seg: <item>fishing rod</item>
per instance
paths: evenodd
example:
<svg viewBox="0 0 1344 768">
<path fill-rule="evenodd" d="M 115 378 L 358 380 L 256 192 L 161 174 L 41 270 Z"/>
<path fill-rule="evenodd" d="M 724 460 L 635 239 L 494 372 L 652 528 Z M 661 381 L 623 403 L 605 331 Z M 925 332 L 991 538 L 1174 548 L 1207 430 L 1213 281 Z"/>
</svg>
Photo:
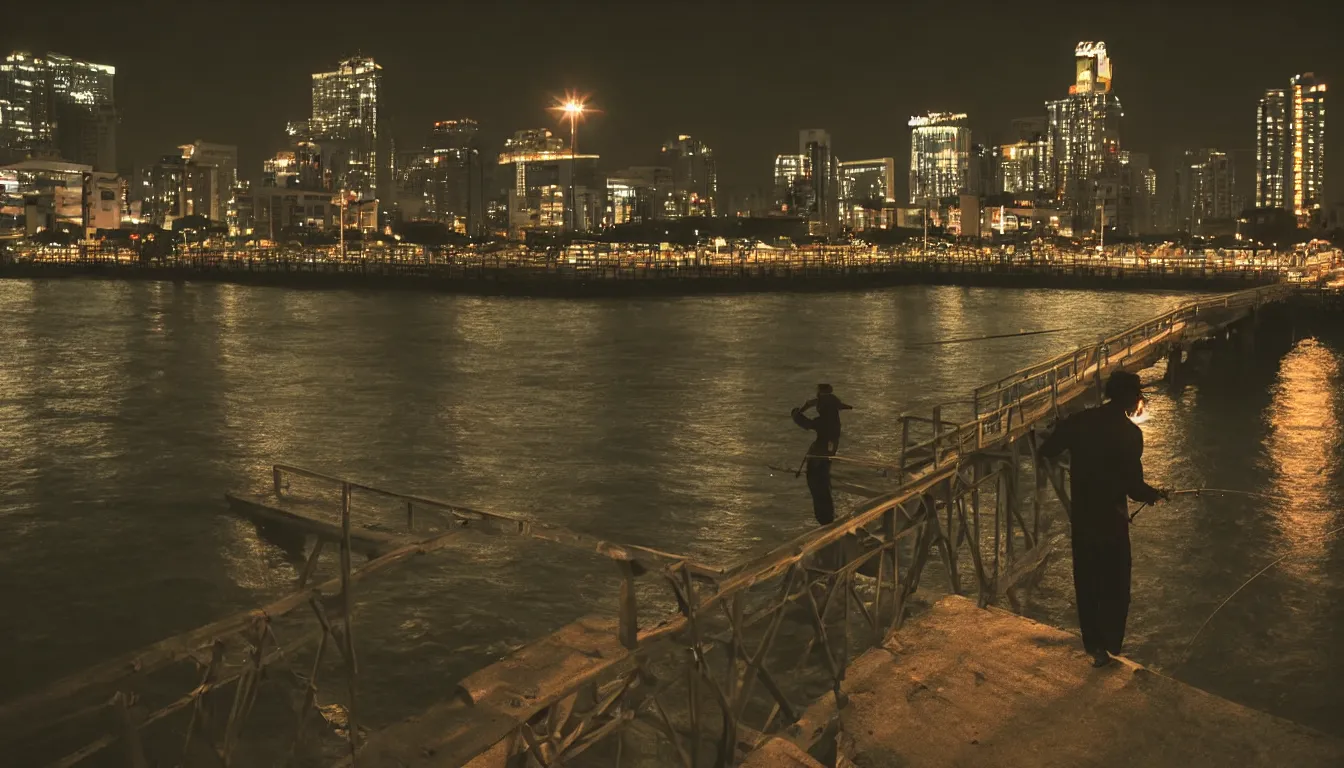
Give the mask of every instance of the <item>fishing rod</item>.
<svg viewBox="0 0 1344 768">
<path fill-rule="evenodd" d="M 1215 488 L 1194 488 L 1170 491 L 1166 493 L 1167 498 L 1184 495 L 1193 495 L 1198 497 L 1204 494 L 1229 495 L 1235 495 L 1287 502 L 1292 500 L 1286 497 L 1254 492 Z M 1144 502 L 1133 512 L 1128 516 L 1132 522 L 1144 508 L 1152 505 L 1148 502 Z"/>
<path fill-rule="evenodd" d="M 1259 577 L 1296 553 L 1290 552 L 1274 560 L 1254 574 L 1223 600 L 1205 620 L 1187 643 L 1184 650 L 1185 659 L 1182 663 L 1189 660 L 1189 653 L 1195 642 L 1214 617 L 1233 599 L 1242 591 Z M 1344 525 L 1321 534 L 1312 540 L 1323 540 L 1337 533 L 1344 531 Z"/>
<path fill-rule="evenodd" d="M 943 345 L 970 342 L 1029 336 L 1064 332 L 1070 329 L 1058 329 L 1026 331 L 1014 333 L 987 335 L 976 337 L 967 337 L 909 344 L 908 347 L 919 347 Z"/>
</svg>

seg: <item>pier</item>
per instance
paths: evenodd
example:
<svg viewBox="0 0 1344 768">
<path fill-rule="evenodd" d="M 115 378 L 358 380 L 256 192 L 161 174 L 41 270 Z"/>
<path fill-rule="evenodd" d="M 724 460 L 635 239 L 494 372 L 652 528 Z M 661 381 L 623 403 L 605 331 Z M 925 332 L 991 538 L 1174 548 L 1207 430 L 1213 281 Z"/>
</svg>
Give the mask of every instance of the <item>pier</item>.
<svg viewBox="0 0 1344 768">
<path fill-rule="evenodd" d="M 1024 765 L 1339 765 L 1344 742 L 1214 697 L 1128 663 L 1096 672 L 1082 662 L 1075 638 L 1009 613 L 1067 540 L 1067 469 L 1037 456 L 1037 430 L 1059 416 L 1099 401 L 1102 381 L 1115 370 L 1142 371 L 1163 360 L 1179 370 L 1184 351 L 1211 340 L 1248 336 L 1258 322 L 1297 297 L 1297 286 L 1280 284 L 1201 299 L 971 390 L 964 399 L 904 417 L 901 445 L 886 458 L 837 456 L 839 479 L 867 499 L 834 523 L 728 567 L 437 499 L 373 486 L 320 471 L 277 463 L 255 486 L 230 493 L 227 507 L 294 551 L 304 565 L 291 595 L 98 665 L 0 706 L 0 742 L 9 754 L 43 754 L 51 765 L 74 766 L 108 759 L 127 766 L 309 764 L 376 766 L 649 765 Z M 479 556 L 479 542 L 525 541 L 588 560 L 612 585 L 608 604 L 458 680 L 441 681 L 442 701 L 412 717 L 374 726 L 359 685 L 366 674 L 355 598 L 362 582 L 417 558 Z"/>
<path fill-rule="evenodd" d="M 1185 249 L 1172 246 L 1111 245 L 1102 252 L 1076 244 L 1038 242 L 978 246 L 966 243 L 894 246 L 830 245 L 780 247 L 740 246 L 687 248 L 593 243 L 538 249 L 515 245 L 502 248 L 395 246 L 373 246 L 357 252 L 336 252 L 329 248 L 186 248 L 149 259 L 137 251 L 114 247 L 46 247 L 29 249 L 0 262 L 0 277 L 129 279 L 222 282 L 283 287 L 412 289 L 483 295 L 586 297 L 848 290 L 910 284 L 1134 290 L 1159 289 L 1224 292 L 1280 282 L 1312 282 L 1341 264 L 1341 251 L 1321 244 L 1293 251 L 1246 248 Z"/>
</svg>

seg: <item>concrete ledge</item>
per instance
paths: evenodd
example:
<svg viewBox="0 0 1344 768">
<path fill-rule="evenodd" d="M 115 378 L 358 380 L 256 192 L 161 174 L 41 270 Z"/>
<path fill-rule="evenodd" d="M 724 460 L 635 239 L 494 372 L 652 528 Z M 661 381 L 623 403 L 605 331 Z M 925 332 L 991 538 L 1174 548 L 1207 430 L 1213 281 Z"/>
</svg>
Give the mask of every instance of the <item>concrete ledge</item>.
<svg viewBox="0 0 1344 768">
<path fill-rule="evenodd" d="M 997 609 L 980 609 L 963 597 L 948 597 L 905 626 L 886 647 L 871 650 L 852 663 L 846 685 L 850 703 L 838 716 L 842 757 L 863 768 L 941 768 L 952 766 L 1075 768 L 1079 766 L 1130 766 L 1186 768 L 1274 767 L 1315 768 L 1344 766 L 1344 742 L 1294 723 L 1227 701 L 1122 659 L 1106 668 L 1094 669 L 1076 636 Z"/>
</svg>

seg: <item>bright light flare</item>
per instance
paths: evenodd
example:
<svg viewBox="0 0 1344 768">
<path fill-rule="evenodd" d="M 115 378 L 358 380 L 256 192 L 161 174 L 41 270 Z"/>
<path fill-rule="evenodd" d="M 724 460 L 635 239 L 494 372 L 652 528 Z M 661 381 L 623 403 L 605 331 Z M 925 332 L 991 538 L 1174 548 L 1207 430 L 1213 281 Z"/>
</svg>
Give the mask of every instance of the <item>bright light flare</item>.
<svg viewBox="0 0 1344 768">
<path fill-rule="evenodd" d="M 1146 398 L 1140 397 L 1137 407 L 1134 413 L 1130 416 L 1130 420 L 1136 425 L 1145 423 L 1150 420 L 1151 415 L 1147 408 L 1147 403 Z"/>
<path fill-rule="evenodd" d="M 582 118 L 585 114 L 596 111 L 586 103 L 589 96 L 575 92 L 566 92 L 564 99 L 557 99 L 555 103 L 550 109 L 564 119 L 572 121 Z"/>
</svg>

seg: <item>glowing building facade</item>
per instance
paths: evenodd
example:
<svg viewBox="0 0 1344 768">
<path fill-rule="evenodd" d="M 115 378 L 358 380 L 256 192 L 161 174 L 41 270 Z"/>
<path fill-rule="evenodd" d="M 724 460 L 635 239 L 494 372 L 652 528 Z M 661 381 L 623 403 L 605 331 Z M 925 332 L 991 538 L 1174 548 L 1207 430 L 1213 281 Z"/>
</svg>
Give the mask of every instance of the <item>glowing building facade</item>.
<svg viewBox="0 0 1344 768">
<path fill-rule="evenodd" d="M 1053 185 L 1056 196 L 1073 215 L 1075 232 L 1095 230 L 1101 225 L 1115 226 L 1115 202 L 1107 192 L 1117 188 L 1122 107 L 1112 90 L 1112 67 L 1104 42 L 1080 42 L 1075 49 L 1075 81 L 1066 98 L 1046 102 L 1046 127 L 1051 156 Z"/>
<path fill-rule="evenodd" d="M 335 188 L 353 191 L 367 199 L 378 196 L 390 177 L 389 153 L 383 147 L 379 108 L 381 68 L 372 58 L 358 57 L 341 61 L 335 70 L 312 74 L 312 116 L 305 124 L 295 124 L 291 130 L 297 140 L 315 143 L 322 146 Z"/>
<path fill-rule="evenodd" d="M 479 126 L 474 119 L 439 120 L 434 123 L 423 147 L 399 154 L 394 166 L 393 205 L 398 216 L 403 219 L 436 221 L 461 234 L 476 235 L 484 232 L 484 187 L 478 137 Z"/>
<path fill-rule="evenodd" d="M 1326 84 L 1316 81 L 1313 72 L 1293 76 L 1290 82 L 1292 136 L 1291 140 L 1290 163 L 1292 182 L 1292 210 L 1301 224 L 1305 224 L 1321 210 L 1324 186 L 1325 152 L 1325 104 Z"/>
<path fill-rule="evenodd" d="M 1324 187 L 1325 151 L 1325 99 L 1327 87 L 1309 72 L 1291 77 L 1288 88 L 1268 88 L 1258 103 L 1256 119 L 1256 154 L 1255 205 L 1259 208 L 1281 208 L 1294 214 L 1300 224 L 1305 225 L 1321 212 Z"/>
<path fill-rule="evenodd" d="M 1290 139 L 1290 109 L 1286 89 L 1267 89 L 1257 108 L 1256 182 L 1255 205 L 1261 208 L 1286 208 L 1288 199 L 1287 149 Z"/>
<path fill-rule="evenodd" d="M 784 154 L 776 156 L 774 163 L 774 189 L 772 210 L 779 214 L 790 216 L 802 216 L 811 208 L 813 195 L 806 172 L 807 162 L 806 156 L 801 154 Z"/>
<path fill-rule="evenodd" d="M 971 137 L 966 115 L 961 113 L 930 113 L 926 115 L 912 117 L 908 124 L 912 128 L 911 143 L 909 189 L 909 200 L 911 204 L 936 202 L 942 199 L 957 196 L 968 189 L 971 146 Z"/>
<path fill-rule="evenodd" d="M 891 227 L 895 200 L 894 194 L 895 158 L 888 157 L 865 160 L 839 162 L 840 212 L 842 226 L 852 231 Z"/>
<path fill-rule="evenodd" d="M 672 177 L 671 204 L 667 212 L 669 218 L 700 216 L 709 217 L 717 214 L 717 176 L 713 152 L 703 142 L 683 134 L 665 143 L 661 150 L 661 165 L 670 169 Z"/>
<path fill-rule="evenodd" d="M 7 102 L 4 131 L 0 131 L 1 149 L 11 156 L 59 156 L 70 162 L 89 165 L 98 171 L 114 171 L 116 167 L 116 116 L 114 93 L 115 67 L 82 61 L 57 53 L 39 57 L 23 52 L 13 52 L 0 65 L 0 98 Z"/>
<path fill-rule="evenodd" d="M 600 226 L 605 208 L 605 181 L 599 177 L 597 170 L 598 155 L 573 154 L 562 139 L 553 135 L 548 129 L 526 129 L 518 132 L 505 142 L 505 147 L 498 160 L 501 170 L 507 170 L 512 181 L 508 194 L 508 219 L 510 236 L 520 238 L 533 231 L 555 233 L 567 230 L 590 231 Z M 572 210 L 566 202 L 572 199 Z"/>
</svg>

